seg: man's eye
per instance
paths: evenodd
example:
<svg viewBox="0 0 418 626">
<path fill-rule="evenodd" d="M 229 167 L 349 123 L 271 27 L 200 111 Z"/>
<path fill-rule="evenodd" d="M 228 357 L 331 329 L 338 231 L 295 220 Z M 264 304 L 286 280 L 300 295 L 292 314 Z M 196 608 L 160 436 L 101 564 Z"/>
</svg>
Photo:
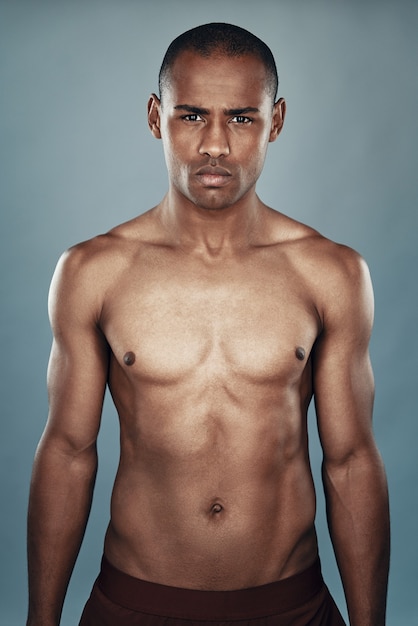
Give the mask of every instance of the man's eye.
<svg viewBox="0 0 418 626">
<path fill-rule="evenodd" d="M 187 114 L 182 117 L 183 120 L 191 122 L 201 121 L 203 119 L 197 114 Z"/>
<path fill-rule="evenodd" d="M 240 115 L 232 117 L 232 121 L 235 123 L 242 124 L 250 124 L 252 121 L 252 119 L 248 117 Z"/>
</svg>

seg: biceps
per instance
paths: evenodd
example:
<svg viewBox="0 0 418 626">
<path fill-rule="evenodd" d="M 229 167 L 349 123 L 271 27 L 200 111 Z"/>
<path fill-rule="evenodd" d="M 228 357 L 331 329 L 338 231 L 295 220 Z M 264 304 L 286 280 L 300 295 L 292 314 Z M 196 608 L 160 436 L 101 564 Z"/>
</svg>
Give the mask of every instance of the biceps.
<svg viewBox="0 0 418 626">
<path fill-rule="evenodd" d="M 103 341 L 97 336 L 80 333 L 68 340 L 54 340 L 48 370 L 48 388 L 50 408 L 47 426 L 47 431 L 62 440 L 67 445 L 76 450 L 83 449 L 89 446 L 96 439 L 99 427 L 107 376 L 107 366 L 108 362 L 107 349 Z"/>
<path fill-rule="evenodd" d="M 372 443 L 372 416 L 374 392 L 374 385 L 373 374 L 367 350 L 355 351 L 354 354 L 336 350 L 334 355 L 326 355 L 324 351 L 317 363 L 314 379 L 315 404 L 317 416 L 319 434 L 325 458 L 337 462 L 342 462 L 350 456 L 358 454 Z"/>
</svg>

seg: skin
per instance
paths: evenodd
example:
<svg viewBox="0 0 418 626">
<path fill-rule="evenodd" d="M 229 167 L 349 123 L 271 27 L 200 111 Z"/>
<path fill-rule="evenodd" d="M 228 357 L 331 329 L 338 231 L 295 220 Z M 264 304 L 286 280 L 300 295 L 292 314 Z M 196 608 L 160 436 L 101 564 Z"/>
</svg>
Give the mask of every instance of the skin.
<svg viewBox="0 0 418 626">
<path fill-rule="evenodd" d="M 379 626 L 384 624 L 389 545 L 388 501 L 384 469 L 372 434 L 373 379 L 368 350 L 373 314 L 373 296 L 366 263 L 352 250 L 329 241 L 311 229 L 262 204 L 255 190 L 269 143 L 275 141 L 283 125 L 286 103 L 281 99 L 272 106 L 262 63 L 254 57 L 201 57 L 187 51 L 176 60 L 170 85 L 159 98 L 152 94 L 147 110 L 152 134 L 163 142 L 169 178 L 169 191 L 157 207 L 102 236 L 75 246 L 60 259 L 51 287 L 50 314 L 54 338 L 48 374 L 50 413 L 35 459 L 30 499 L 28 540 L 30 593 L 29 626 L 58 624 L 68 582 L 81 542 L 90 507 L 97 463 L 96 445 L 105 387 L 108 383 L 121 423 L 121 456 L 112 496 L 111 518 L 105 541 L 105 556 L 118 568 L 134 576 L 167 585 L 206 590 L 240 589 L 280 580 L 305 569 L 316 559 L 315 496 L 308 455 L 307 408 L 314 396 L 323 455 L 323 474 L 330 530 L 344 586 L 352 626 Z"/>
</svg>

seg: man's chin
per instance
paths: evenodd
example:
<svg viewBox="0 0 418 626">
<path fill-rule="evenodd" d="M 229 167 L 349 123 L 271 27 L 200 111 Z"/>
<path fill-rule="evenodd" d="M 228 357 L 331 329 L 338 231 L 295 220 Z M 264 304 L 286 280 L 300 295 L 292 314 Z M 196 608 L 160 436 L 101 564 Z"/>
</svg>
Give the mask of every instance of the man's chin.
<svg viewBox="0 0 418 626">
<path fill-rule="evenodd" d="M 224 211 L 230 208 L 238 202 L 239 198 L 230 195 L 220 194 L 218 189 L 211 190 L 209 189 L 207 194 L 197 194 L 190 197 L 190 199 L 197 208 L 206 211 L 214 211 L 212 212 Z"/>
</svg>

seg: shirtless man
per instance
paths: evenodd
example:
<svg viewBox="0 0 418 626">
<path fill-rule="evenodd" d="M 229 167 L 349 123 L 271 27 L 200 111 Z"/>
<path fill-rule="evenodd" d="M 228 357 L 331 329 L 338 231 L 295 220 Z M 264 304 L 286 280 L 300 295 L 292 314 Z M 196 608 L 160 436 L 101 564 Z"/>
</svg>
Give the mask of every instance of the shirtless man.
<svg viewBox="0 0 418 626">
<path fill-rule="evenodd" d="M 54 338 L 48 376 L 51 412 L 35 458 L 29 510 L 29 558 L 30 604 L 28 626 L 56 626 L 89 513 L 97 464 L 96 444 L 105 389 L 108 384 L 121 422 L 121 457 L 113 492 L 102 570 L 83 615 L 81 625 L 168 624 L 212 624 L 242 619 L 244 624 L 341 625 L 342 619 L 320 576 L 314 523 L 315 496 L 308 454 L 307 409 L 314 396 L 323 455 L 323 476 L 330 530 L 345 591 L 351 626 L 380 626 L 384 625 L 389 546 L 387 490 L 383 466 L 372 435 L 373 380 L 368 351 L 373 312 L 372 291 L 366 264 L 353 250 L 336 244 L 260 202 L 255 190 L 269 142 L 274 142 L 284 126 L 285 100 L 276 100 L 277 76 L 270 50 L 249 32 L 227 25 L 207 25 L 185 33 L 171 44 L 160 72 L 160 98 L 152 94 L 147 113 L 152 134 L 163 142 L 169 178 L 169 191 L 157 207 L 103 235 L 70 249 L 59 263 L 51 288 L 50 309 Z"/>
</svg>

